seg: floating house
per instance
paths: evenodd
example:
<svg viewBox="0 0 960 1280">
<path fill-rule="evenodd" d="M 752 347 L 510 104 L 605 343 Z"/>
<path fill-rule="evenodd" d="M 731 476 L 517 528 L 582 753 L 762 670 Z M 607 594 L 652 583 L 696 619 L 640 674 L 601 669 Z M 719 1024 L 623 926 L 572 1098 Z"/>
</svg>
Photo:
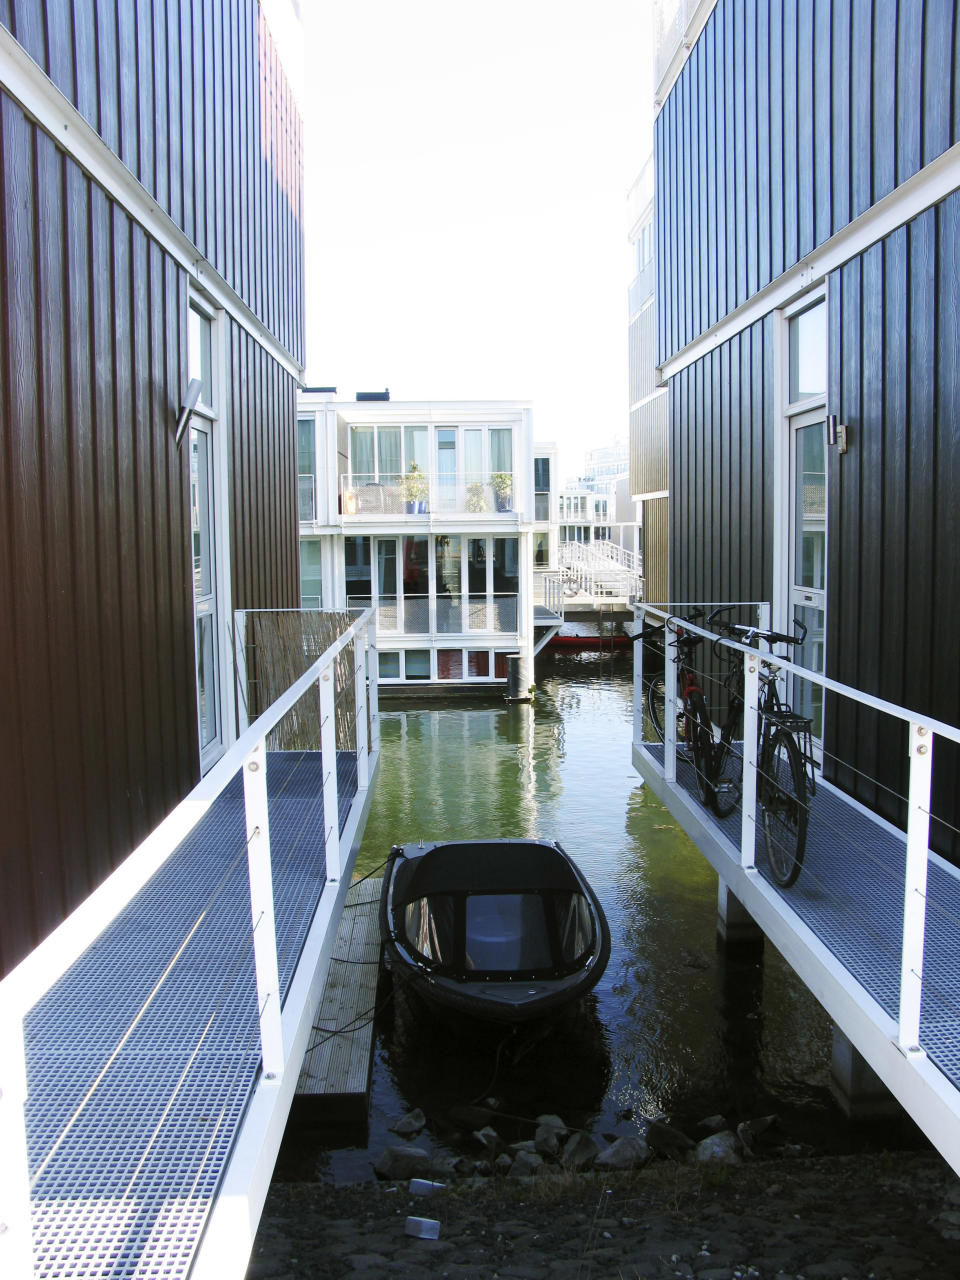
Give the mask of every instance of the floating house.
<svg viewBox="0 0 960 1280">
<path fill-rule="evenodd" d="M 304 389 L 298 396 L 298 463 L 302 600 L 304 608 L 376 608 L 380 681 L 383 686 L 452 687 L 506 685 L 509 655 L 519 653 L 530 685 L 534 651 L 549 621 L 559 622 L 558 544 L 555 497 L 556 449 L 533 443 L 531 407 L 524 402 L 393 402 L 386 391 L 338 401 L 334 389 Z"/>
</svg>

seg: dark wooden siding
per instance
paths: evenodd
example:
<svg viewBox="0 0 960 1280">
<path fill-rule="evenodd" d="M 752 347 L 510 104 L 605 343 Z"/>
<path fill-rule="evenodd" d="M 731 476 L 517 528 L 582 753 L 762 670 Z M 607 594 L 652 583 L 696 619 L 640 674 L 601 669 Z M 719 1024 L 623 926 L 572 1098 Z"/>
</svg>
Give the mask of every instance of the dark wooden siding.
<svg viewBox="0 0 960 1280">
<path fill-rule="evenodd" d="M 164 210 L 298 363 L 303 361 L 302 129 L 300 119 L 257 0 L 24 0 L 7 2 L 0 4 L 0 20 Z"/>
<path fill-rule="evenodd" d="M 81 901 L 186 793 L 199 777 L 188 489 L 188 450 L 174 447 L 174 423 L 186 384 L 187 278 L 172 259 L 5 94 L 0 93 L 0 600 L 0 721 L 6 737 L 0 796 L 5 827 L 0 860 L 0 967 L 7 969 Z M 233 601 L 237 608 L 298 605 L 294 382 L 237 324 L 230 322 L 225 422 L 232 465 L 230 503 Z"/>
<path fill-rule="evenodd" d="M 665 604 L 670 600 L 669 577 L 669 501 L 666 497 L 644 501 L 642 505 L 643 541 L 644 600 L 656 604 Z"/>
<path fill-rule="evenodd" d="M 228 365 L 234 375 L 228 393 L 227 415 L 231 426 L 231 566 L 233 603 L 235 609 L 298 608 L 300 602 L 297 488 L 296 383 L 237 323 L 230 323 Z"/>
<path fill-rule="evenodd" d="M 655 127 L 658 282 L 658 364 L 666 360 L 960 139 L 960 96 L 949 91 L 960 68 L 960 25 L 953 0 L 720 0 L 658 116 Z"/>
<path fill-rule="evenodd" d="M 6 827 L 0 893 L 0 958 L 5 968 L 60 921 L 166 813 L 198 776 L 186 457 L 175 449 L 172 428 L 182 389 L 185 280 L 174 264 L 6 95 L 0 95 L 2 292 L 0 296 L 0 462 L 0 598 L 4 600 L 0 719 L 10 737 L 0 786 Z"/>
<path fill-rule="evenodd" d="M 769 601 L 772 591 L 772 484 L 774 408 L 771 317 L 747 329 L 674 377 L 670 384 L 670 590 L 675 601 Z"/>
<path fill-rule="evenodd" d="M 831 356 L 829 405 L 849 427 L 849 452 L 829 459 L 827 672 L 837 679 L 921 713 L 960 724 L 960 671 L 950 644 L 960 625 L 960 431 L 960 318 L 955 301 L 960 294 L 960 192 L 926 212 L 844 266 L 829 281 Z M 896 726 L 868 711 L 842 715 L 834 712 L 826 724 L 836 780 L 896 822 L 903 819 L 906 743 Z M 943 820 L 934 831 L 935 846 L 955 859 L 960 856 L 958 754 L 948 742 L 936 743 L 934 812 Z"/>
</svg>

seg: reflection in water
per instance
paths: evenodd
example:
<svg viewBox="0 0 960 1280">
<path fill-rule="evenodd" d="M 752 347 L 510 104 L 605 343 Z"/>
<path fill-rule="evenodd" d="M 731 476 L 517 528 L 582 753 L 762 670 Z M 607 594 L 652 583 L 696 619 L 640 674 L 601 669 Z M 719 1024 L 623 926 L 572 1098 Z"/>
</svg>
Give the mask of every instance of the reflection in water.
<svg viewBox="0 0 960 1280">
<path fill-rule="evenodd" d="M 770 946 L 763 958 L 718 956 L 716 933 L 716 878 L 708 864 L 636 774 L 631 764 L 631 654 L 538 658 L 536 703 L 486 705 L 450 700 L 409 711 L 382 706 L 382 759 L 358 868 L 367 872 L 383 861 L 394 842 L 494 836 L 556 838 L 583 868 L 608 913 L 613 949 L 607 971 L 595 990 L 595 1028 L 547 1041 L 514 1080 L 498 1075 L 494 1093 L 511 1090 L 520 1115 L 550 1110 L 579 1116 L 598 1133 L 629 1133 L 643 1118 L 667 1115 L 688 1123 L 722 1111 L 734 1120 L 802 1104 L 808 1131 L 811 1105 L 826 1118 L 830 1030 L 824 1013 Z M 387 1127 L 409 1106 L 419 1105 L 442 1130 L 444 1110 L 480 1095 L 493 1071 L 493 1059 L 450 1035 L 444 1025 L 410 1017 L 400 1006 L 385 1019 L 376 1050 L 371 1139 L 374 1150 L 388 1141 Z M 586 1061 L 569 1070 L 572 1053 L 584 1053 Z"/>
</svg>

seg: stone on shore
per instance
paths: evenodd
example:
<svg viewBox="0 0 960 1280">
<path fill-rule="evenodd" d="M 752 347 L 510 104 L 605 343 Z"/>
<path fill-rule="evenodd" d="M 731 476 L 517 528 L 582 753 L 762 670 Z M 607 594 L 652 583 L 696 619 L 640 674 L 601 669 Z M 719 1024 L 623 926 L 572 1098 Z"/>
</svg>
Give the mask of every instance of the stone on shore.
<svg viewBox="0 0 960 1280">
<path fill-rule="evenodd" d="M 621 1171 L 642 1168 L 651 1158 L 652 1154 L 648 1145 L 644 1138 L 638 1135 L 628 1135 L 616 1139 L 608 1148 L 597 1155 L 594 1167 Z"/>
<path fill-rule="evenodd" d="M 414 1177 L 427 1177 L 431 1171 L 431 1156 L 425 1149 L 407 1145 L 390 1145 L 380 1154 L 374 1166 L 376 1174 L 381 1178 L 391 1181 L 407 1180 Z"/>
<path fill-rule="evenodd" d="M 392 1126 L 391 1131 L 402 1137 L 411 1137 L 420 1133 L 426 1124 L 426 1117 L 421 1108 L 414 1108 Z"/>
<path fill-rule="evenodd" d="M 741 1164 L 741 1159 L 736 1135 L 730 1129 L 707 1137 L 696 1145 L 695 1159 L 701 1163 L 717 1163 L 730 1165 Z"/>
<path fill-rule="evenodd" d="M 601 1147 L 594 1138 L 585 1132 L 579 1131 L 571 1136 L 564 1147 L 561 1157 L 561 1162 L 566 1168 L 576 1171 L 583 1171 L 590 1167 L 601 1151 Z"/>
<path fill-rule="evenodd" d="M 675 1160 L 685 1160 L 694 1149 L 696 1145 L 686 1134 L 665 1122 L 653 1120 L 647 1129 L 646 1140 L 651 1149 L 656 1153 Z"/>
</svg>

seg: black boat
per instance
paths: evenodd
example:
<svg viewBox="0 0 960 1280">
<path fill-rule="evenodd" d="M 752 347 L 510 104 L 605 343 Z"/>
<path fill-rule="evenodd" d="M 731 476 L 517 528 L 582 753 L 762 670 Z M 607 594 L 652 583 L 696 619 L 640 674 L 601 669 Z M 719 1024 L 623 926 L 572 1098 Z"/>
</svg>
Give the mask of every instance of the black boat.
<svg viewBox="0 0 960 1280">
<path fill-rule="evenodd" d="M 610 956 L 610 933 L 602 907 L 582 873 L 559 844 L 533 840 L 495 839 L 480 841 L 411 844 L 393 847 L 386 869 L 380 904 L 381 933 L 394 979 L 407 982 L 433 1008 L 490 1022 L 516 1024 L 551 1015 L 586 994 L 601 977 Z"/>
</svg>

